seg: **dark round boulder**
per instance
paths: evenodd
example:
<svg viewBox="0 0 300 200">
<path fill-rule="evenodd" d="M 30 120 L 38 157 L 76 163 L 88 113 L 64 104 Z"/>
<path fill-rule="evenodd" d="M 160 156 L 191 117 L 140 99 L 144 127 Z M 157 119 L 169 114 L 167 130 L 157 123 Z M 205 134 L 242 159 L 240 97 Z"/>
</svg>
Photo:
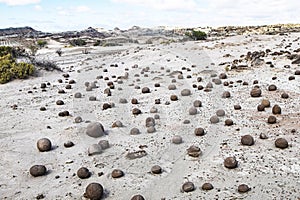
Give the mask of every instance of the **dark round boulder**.
<svg viewBox="0 0 300 200">
<path fill-rule="evenodd" d="M 286 139 L 282 138 L 278 138 L 277 140 L 276 138 L 275 145 L 278 149 L 279 148 L 284 149 L 288 147 L 288 143 Z"/>
<path fill-rule="evenodd" d="M 131 197 L 131 200 L 145 200 L 145 198 L 141 195 L 137 194 L 139 195 L 135 195 Z"/>
<path fill-rule="evenodd" d="M 231 119 L 226 119 L 225 121 L 225 125 L 228 126 L 232 126 L 233 124 L 233 120 Z"/>
<path fill-rule="evenodd" d="M 203 189 L 201 190 L 212 190 L 214 188 L 212 184 L 210 183 L 204 183 L 201 188 Z"/>
<path fill-rule="evenodd" d="M 52 145 L 50 140 L 47 138 L 42 138 L 38 140 L 37 143 L 37 147 L 40 152 L 50 151 L 52 149 Z"/>
<path fill-rule="evenodd" d="M 177 101 L 178 99 L 177 95 L 171 95 L 170 98 L 171 101 Z"/>
<path fill-rule="evenodd" d="M 203 128 L 199 127 L 200 128 L 195 128 L 194 133 L 196 136 L 204 136 L 205 134 L 205 132 Z"/>
<path fill-rule="evenodd" d="M 162 169 L 159 165 L 155 165 L 151 167 L 151 172 L 154 174 L 161 174 L 162 173 Z"/>
<path fill-rule="evenodd" d="M 142 113 L 140 109 L 136 108 L 135 107 L 132 111 L 133 116 L 134 115 L 138 115 Z"/>
<path fill-rule="evenodd" d="M 235 157 L 227 157 L 224 161 L 224 166 L 229 169 L 233 169 L 237 167 L 238 166 L 238 162 Z"/>
<path fill-rule="evenodd" d="M 257 106 L 257 110 L 260 112 L 265 111 L 265 106 L 261 104 Z"/>
<path fill-rule="evenodd" d="M 249 191 L 250 191 L 250 187 L 249 186 L 245 184 L 242 184 L 238 186 L 238 192 L 241 193 L 245 193 Z"/>
<path fill-rule="evenodd" d="M 253 88 L 250 93 L 251 97 L 260 97 L 262 92 L 261 93 L 261 89 L 257 88 Z"/>
<path fill-rule="evenodd" d="M 280 106 L 276 104 L 277 105 L 274 105 L 272 109 L 272 113 L 276 115 L 277 114 L 281 114 L 281 107 Z"/>
<path fill-rule="evenodd" d="M 64 101 L 60 100 L 57 100 L 56 103 L 56 105 L 64 105 Z"/>
<path fill-rule="evenodd" d="M 284 92 L 284 93 L 281 94 L 281 98 L 285 99 L 289 98 L 289 95 L 288 94 Z"/>
<path fill-rule="evenodd" d="M 84 179 L 89 178 L 91 174 L 89 170 L 85 167 L 82 167 L 77 170 L 77 175 L 80 179 Z"/>
<path fill-rule="evenodd" d="M 92 200 L 100 200 L 102 198 L 104 191 L 104 190 L 102 185 L 98 183 L 90 183 L 86 188 L 84 196 L 89 199 Z"/>
<path fill-rule="evenodd" d="M 191 192 L 195 190 L 195 187 L 193 183 L 191 182 L 187 182 L 182 185 L 182 190 L 185 192 Z"/>
<path fill-rule="evenodd" d="M 241 141 L 242 145 L 245 145 L 250 146 L 254 145 L 254 138 L 250 135 L 245 135 L 241 137 Z"/>
<path fill-rule="evenodd" d="M 111 174 L 112 178 L 119 178 L 124 176 L 124 172 L 122 170 L 118 169 L 114 169 Z"/>
<path fill-rule="evenodd" d="M 273 91 L 277 90 L 277 86 L 273 84 L 271 85 L 269 85 L 268 89 L 269 91 Z"/>
<path fill-rule="evenodd" d="M 31 167 L 29 171 L 32 176 L 36 177 L 45 175 L 47 171 L 46 167 L 43 165 L 35 165 Z"/>
<path fill-rule="evenodd" d="M 277 120 L 275 116 L 269 116 L 267 122 L 270 124 L 275 124 Z"/>
<path fill-rule="evenodd" d="M 150 89 L 148 87 L 144 87 L 143 89 L 142 87 L 142 92 L 143 94 L 148 93 L 150 93 Z"/>
</svg>

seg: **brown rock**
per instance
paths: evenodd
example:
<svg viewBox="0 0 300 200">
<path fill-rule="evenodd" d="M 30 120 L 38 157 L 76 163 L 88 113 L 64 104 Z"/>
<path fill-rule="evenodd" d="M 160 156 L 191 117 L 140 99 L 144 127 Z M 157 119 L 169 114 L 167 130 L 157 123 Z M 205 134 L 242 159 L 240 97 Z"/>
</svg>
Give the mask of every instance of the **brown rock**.
<svg viewBox="0 0 300 200">
<path fill-rule="evenodd" d="M 154 174 L 161 174 L 162 173 L 162 169 L 159 165 L 155 165 L 151 167 L 151 172 Z"/>
<path fill-rule="evenodd" d="M 276 138 L 275 145 L 278 149 L 279 148 L 284 149 L 288 147 L 288 143 L 286 139 L 282 138 L 278 138 L 277 140 Z"/>
<path fill-rule="evenodd" d="M 273 106 L 272 111 L 273 114 L 281 114 L 281 107 L 280 106 L 276 104 L 276 105 Z"/>
<path fill-rule="evenodd" d="M 84 196 L 89 199 L 92 200 L 101 200 L 101 199 L 103 195 L 104 190 L 102 185 L 98 183 L 90 183 L 86 188 Z"/>
<path fill-rule="evenodd" d="M 43 165 L 35 165 L 31 167 L 30 170 L 30 174 L 35 177 L 42 176 L 46 174 L 47 170 L 45 166 Z"/>
<path fill-rule="evenodd" d="M 257 106 L 257 110 L 261 112 L 261 111 L 265 111 L 265 106 L 261 104 Z"/>
<path fill-rule="evenodd" d="M 225 121 L 225 125 L 228 126 L 232 126 L 233 124 L 233 120 L 229 119 L 226 119 Z"/>
<path fill-rule="evenodd" d="M 273 84 L 271 85 L 269 85 L 268 89 L 269 91 L 273 91 L 277 90 L 277 86 Z"/>
<path fill-rule="evenodd" d="M 42 138 L 38 140 L 37 143 L 37 147 L 40 152 L 50 151 L 52 149 L 52 145 L 50 140 L 47 138 Z"/>
<path fill-rule="evenodd" d="M 82 167 L 78 169 L 77 172 L 77 176 L 82 179 L 84 179 L 89 178 L 91 174 L 87 168 L 86 167 Z"/>
<path fill-rule="evenodd" d="M 263 99 L 261 103 L 264 107 L 270 107 L 270 101 L 266 99 Z"/>
<path fill-rule="evenodd" d="M 242 184 L 238 186 L 238 192 L 241 193 L 245 193 L 249 191 L 250 191 L 250 190 L 249 186 L 245 184 Z"/>
<path fill-rule="evenodd" d="M 130 199 L 133 200 L 145 200 L 145 198 L 141 195 L 135 195 Z"/>
<path fill-rule="evenodd" d="M 136 108 L 135 107 L 132 111 L 132 114 L 137 115 L 142 113 L 140 109 Z"/>
<path fill-rule="evenodd" d="M 269 116 L 268 118 L 268 122 L 269 124 L 273 124 L 276 123 L 276 119 L 277 120 L 275 116 Z"/>
<path fill-rule="evenodd" d="M 201 128 L 197 128 L 194 130 L 194 134 L 197 136 L 204 136 L 205 134 L 205 133 L 204 129 L 200 127 Z"/>
<path fill-rule="evenodd" d="M 241 142 L 243 145 L 252 146 L 254 143 L 254 138 L 250 135 L 245 135 L 241 137 Z"/>
<path fill-rule="evenodd" d="M 171 95 L 170 98 L 171 101 L 177 101 L 178 99 L 177 95 Z"/>
<path fill-rule="evenodd" d="M 124 176 L 124 172 L 123 171 L 118 169 L 114 169 L 111 174 L 112 177 L 115 178 L 119 178 L 123 176 Z"/>
<path fill-rule="evenodd" d="M 201 188 L 203 189 L 201 190 L 212 190 L 214 188 L 212 184 L 210 183 L 204 183 Z"/>
<path fill-rule="evenodd" d="M 185 192 L 190 192 L 195 190 L 195 187 L 193 183 L 191 182 L 187 182 L 182 185 L 182 190 Z"/>
<path fill-rule="evenodd" d="M 227 157 L 224 161 L 224 166 L 227 168 L 232 169 L 237 167 L 238 166 L 238 162 L 235 157 Z"/>
<path fill-rule="evenodd" d="M 251 97 L 260 97 L 262 92 L 261 91 L 259 88 L 253 88 L 250 93 Z"/>
<path fill-rule="evenodd" d="M 200 148 L 194 145 L 190 146 L 187 150 L 188 155 L 192 157 L 199 157 L 200 156 L 202 152 Z"/>
</svg>

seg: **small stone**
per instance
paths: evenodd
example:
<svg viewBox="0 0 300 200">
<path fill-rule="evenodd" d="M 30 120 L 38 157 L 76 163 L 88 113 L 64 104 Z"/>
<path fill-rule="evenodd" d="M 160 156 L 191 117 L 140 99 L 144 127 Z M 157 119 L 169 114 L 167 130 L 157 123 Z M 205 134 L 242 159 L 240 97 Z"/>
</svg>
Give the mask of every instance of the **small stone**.
<svg viewBox="0 0 300 200">
<path fill-rule="evenodd" d="M 195 190 L 195 187 L 193 183 L 191 182 L 187 182 L 182 185 L 182 190 L 185 192 L 191 192 Z"/>
<path fill-rule="evenodd" d="M 82 98 L 82 94 L 79 92 L 78 92 L 74 94 L 74 97 L 77 98 Z"/>
<path fill-rule="evenodd" d="M 170 98 L 171 101 L 177 101 L 178 99 L 177 95 L 171 95 Z"/>
<path fill-rule="evenodd" d="M 276 85 L 272 84 L 273 85 L 269 85 L 268 89 L 269 91 L 273 91 L 277 90 L 277 89 Z"/>
<path fill-rule="evenodd" d="M 72 141 L 68 141 L 64 143 L 64 147 L 69 148 L 75 145 L 74 144 Z"/>
<path fill-rule="evenodd" d="M 213 124 L 215 124 L 219 122 L 219 120 L 218 116 L 214 115 L 216 116 L 212 116 L 210 119 L 210 122 Z"/>
<path fill-rule="evenodd" d="M 114 169 L 111 174 L 112 178 L 119 178 L 124 176 L 124 172 L 122 170 L 118 169 Z"/>
<path fill-rule="evenodd" d="M 151 126 L 147 128 L 147 133 L 152 133 L 156 132 L 156 130 L 154 126 Z"/>
<path fill-rule="evenodd" d="M 64 102 L 61 100 L 57 100 L 56 103 L 56 105 L 64 105 Z"/>
<path fill-rule="evenodd" d="M 286 93 L 282 93 L 281 96 L 281 98 L 285 99 L 289 98 L 289 95 Z"/>
<path fill-rule="evenodd" d="M 184 96 L 190 96 L 191 94 L 191 90 L 187 89 L 183 89 L 181 92 L 181 95 Z"/>
<path fill-rule="evenodd" d="M 269 124 L 273 124 L 276 123 L 277 120 L 275 116 L 269 116 L 267 121 Z"/>
<path fill-rule="evenodd" d="M 204 183 L 201 188 L 203 189 L 201 190 L 212 190 L 214 188 L 212 184 L 210 183 Z"/>
<path fill-rule="evenodd" d="M 254 145 L 254 138 L 250 135 L 245 135 L 241 137 L 241 143 L 244 145 L 250 146 Z"/>
<path fill-rule="evenodd" d="M 276 147 L 282 149 L 284 149 L 288 147 L 288 143 L 286 139 L 282 138 L 278 138 L 277 140 L 276 138 L 275 145 Z"/>
<path fill-rule="evenodd" d="M 143 89 L 142 87 L 142 92 L 143 94 L 148 93 L 150 93 L 150 89 L 148 87 L 144 87 Z"/>
<path fill-rule="evenodd" d="M 96 138 L 99 137 L 103 136 L 105 134 L 103 125 L 101 123 L 97 122 L 93 122 L 89 124 L 86 129 L 86 133 L 88 136 Z"/>
<path fill-rule="evenodd" d="M 227 75 L 225 73 L 221 73 L 220 75 L 219 73 L 219 78 L 222 79 L 227 79 Z"/>
<path fill-rule="evenodd" d="M 265 106 L 261 104 L 257 106 L 257 110 L 260 112 L 265 111 Z"/>
<path fill-rule="evenodd" d="M 131 101 L 132 104 L 138 104 L 138 100 L 135 98 L 134 97 Z"/>
<path fill-rule="evenodd" d="M 233 120 L 231 119 L 226 119 L 225 121 L 225 125 L 228 126 L 232 126 L 233 124 Z"/>
<path fill-rule="evenodd" d="M 88 151 L 88 155 L 90 156 L 98 154 L 101 154 L 102 153 L 102 149 L 100 145 L 98 144 L 91 144 L 93 145 L 89 146 Z"/>
<path fill-rule="evenodd" d="M 75 123 L 81 123 L 83 121 L 81 117 L 79 116 L 77 116 L 74 120 Z"/>
<path fill-rule="evenodd" d="M 151 167 L 151 172 L 154 174 L 161 174 L 162 173 L 162 169 L 159 165 L 155 165 Z"/>
<path fill-rule="evenodd" d="M 42 106 L 44 107 L 40 107 L 40 111 L 46 111 L 47 110 L 46 107 Z"/>
<path fill-rule="evenodd" d="M 100 144 L 101 149 L 104 150 L 109 148 L 110 146 L 109 141 L 107 140 L 100 140 L 98 143 L 99 146 Z"/>
<path fill-rule="evenodd" d="M 260 135 L 260 139 L 267 139 L 268 137 L 265 133 L 261 133 Z"/>
<path fill-rule="evenodd" d="M 272 109 L 272 113 L 275 115 L 277 114 L 281 114 L 281 107 L 280 106 L 276 104 L 277 105 L 274 105 Z"/>
<path fill-rule="evenodd" d="M 202 107 L 202 102 L 200 100 L 196 100 L 193 102 L 193 106 L 196 107 Z"/>
<path fill-rule="evenodd" d="M 172 137 L 172 143 L 177 144 L 181 144 L 183 141 L 181 136 L 177 135 L 176 135 Z"/>
<path fill-rule="evenodd" d="M 46 88 L 46 83 L 41 83 L 40 89 L 41 88 L 43 89 Z"/>
<path fill-rule="evenodd" d="M 168 89 L 171 90 L 175 90 L 176 89 L 176 85 L 172 84 L 168 86 Z"/>
<path fill-rule="evenodd" d="M 42 138 L 38 140 L 37 143 L 37 147 L 40 152 L 50 151 L 52 149 L 52 145 L 50 140 L 47 138 Z"/>
<path fill-rule="evenodd" d="M 238 162 L 235 157 L 227 157 L 224 161 L 224 166 L 229 169 L 232 169 L 237 167 L 238 166 Z"/>
<path fill-rule="evenodd" d="M 112 128 L 117 128 L 115 127 L 119 128 L 124 126 L 123 125 L 121 121 L 118 120 L 116 121 L 112 124 Z"/>
<path fill-rule="evenodd" d="M 142 113 L 140 109 L 136 108 L 135 107 L 132 111 L 133 116 L 134 115 L 138 115 Z"/>
<path fill-rule="evenodd" d="M 119 101 L 119 103 L 124 104 L 128 103 L 127 99 L 123 98 L 120 98 Z"/>
<path fill-rule="evenodd" d="M 85 197 L 91 200 L 100 200 L 102 198 L 104 190 L 102 185 L 98 183 L 90 183 L 86 188 L 84 196 Z"/>
<path fill-rule="evenodd" d="M 131 197 L 131 200 L 145 200 L 145 198 L 141 195 L 137 194 L 139 195 L 135 195 Z"/>
<path fill-rule="evenodd" d="M 223 91 L 222 98 L 230 98 L 231 96 L 230 92 L 229 91 L 225 91 L 224 93 Z"/>
<path fill-rule="evenodd" d="M 270 107 L 270 105 L 271 105 L 269 100 L 265 99 L 263 99 L 261 103 L 264 107 Z"/>
<path fill-rule="evenodd" d="M 84 179 L 89 178 L 91 174 L 87 168 L 86 167 L 82 167 L 78 169 L 77 172 L 77 176 L 82 179 Z"/>
<path fill-rule="evenodd" d="M 249 186 L 245 184 L 242 184 L 238 186 L 238 192 L 241 193 L 245 193 L 249 191 L 250 191 L 250 190 Z"/>
<path fill-rule="evenodd" d="M 45 166 L 43 165 L 35 165 L 31 167 L 29 171 L 32 176 L 36 177 L 46 175 L 47 170 Z"/>
<path fill-rule="evenodd" d="M 140 132 L 138 128 L 132 128 L 130 131 L 130 135 L 136 135 L 140 134 Z"/>
<path fill-rule="evenodd" d="M 222 109 L 220 109 L 216 111 L 216 115 L 220 117 L 225 116 L 225 111 Z"/>
<path fill-rule="evenodd" d="M 241 110 L 241 106 L 239 105 L 234 105 L 234 109 L 237 110 Z"/>
<path fill-rule="evenodd" d="M 90 96 L 89 99 L 89 101 L 96 101 L 98 99 L 94 96 Z"/>
<path fill-rule="evenodd" d="M 261 91 L 259 88 L 253 88 L 250 93 L 251 97 L 260 97 L 262 92 Z"/>
<path fill-rule="evenodd" d="M 196 136 L 204 136 L 205 134 L 205 133 L 204 129 L 200 127 L 201 128 L 195 128 L 194 133 Z"/>
<path fill-rule="evenodd" d="M 192 106 L 189 110 L 189 114 L 192 115 L 196 115 L 197 113 L 197 108 L 193 107 Z"/>
<path fill-rule="evenodd" d="M 194 145 L 190 146 L 187 150 L 188 155 L 192 157 L 199 157 L 202 153 L 201 149 L 198 147 Z"/>
</svg>

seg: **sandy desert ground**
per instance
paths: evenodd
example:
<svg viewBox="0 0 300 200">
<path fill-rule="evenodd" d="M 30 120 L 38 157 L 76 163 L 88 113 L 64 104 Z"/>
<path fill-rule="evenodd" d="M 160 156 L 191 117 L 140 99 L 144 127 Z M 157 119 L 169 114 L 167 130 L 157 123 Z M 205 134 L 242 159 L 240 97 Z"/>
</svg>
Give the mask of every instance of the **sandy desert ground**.
<svg viewBox="0 0 300 200">
<path fill-rule="evenodd" d="M 127 200 L 138 194 L 149 200 L 198 199 L 300 199 L 300 140 L 299 135 L 300 123 L 300 76 L 294 74 L 300 67 L 287 58 L 287 53 L 278 56 L 274 52 L 287 51 L 292 52 L 300 48 L 299 42 L 300 32 L 291 34 L 267 36 L 263 35 L 236 36 L 214 41 L 176 43 L 156 45 L 131 45 L 119 47 L 90 47 L 90 54 L 83 54 L 81 48 L 63 48 L 61 58 L 56 54 L 57 44 L 49 45 L 48 49 L 39 50 L 38 56 L 55 60 L 64 72 L 40 72 L 40 76 L 24 80 L 17 80 L 0 86 L 1 97 L 0 102 L 1 117 L 0 136 L 1 153 L 0 168 L 0 199 L 86 199 L 84 195 L 86 186 L 93 182 L 100 183 L 104 189 L 103 199 Z M 238 65 L 249 65 L 235 69 L 219 64 L 243 58 L 249 52 L 269 50 L 265 55 L 261 64 L 251 66 L 249 62 L 243 61 Z M 100 122 L 104 127 L 105 135 L 98 138 L 89 137 L 86 133 L 87 126 L 92 122 Z M 96 144 L 101 140 L 107 140 L 111 146 L 95 155 L 89 155 L 88 150 L 91 145 Z M 29 172 L 30 167 L 37 164 L 44 165 L 47 169 L 46 176 L 32 177 Z M 37 148 L 37 141 L 41 138 L 49 138 L 52 144 L 52 150 L 41 153 Z M 236 158 L 238 165 L 235 169 L 229 169 L 224 166 L 224 159 L 231 156 Z M 80 179 L 76 174 L 80 167 L 86 167 L 91 173 L 90 178 Z M 254 138 L 255 143 L 251 146 L 241 145 L 241 137 L 248 134 Z M 187 150 L 193 145 L 202 149 L 199 157 L 189 156 Z M 284 149 L 277 148 L 274 141 L 279 138 L 285 138 L 288 142 L 288 147 Z M 269 99 L 271 106 L 260 112 L 256 109 L 263 99 Z M 210 119 L 220 109 L 225 111 L 225 116 L 219 116 L 219 123 L 211 123 Z M 191 192 L 182 192 L 182 185 L 188 181 L 193 183 L 195 187 Z M 251 97 L 250 92 L 255 86 L 259 86 L 262 92 L 261 97 Z M 115 168 L 124 171 L 124 177 L 112 178 L 111 173 Z M 251 189 L 246 193 L 237 192 L 240 184 L 247 184 Z M 148 117 L 156 118 L 154 127 L 148 128 L 145 122 Z M 272 114 L 272 108 L 276 104 L 282 108 L 282 114 Z M 158 164 L 163 171 L 159 174 L 152 173 L 150 168 Z M 205 135 L 196 137 L 194 130 L 201 127 L 205 130 Z M 211 183 L 214 189 L 205 191 L 201 188 L 204 183 Z M 109 97 L 105 92 L 110 81 L 114 86 Z M 270 115 L 276 116 L 277 122 L 273 124 L 266 123 Z M 71 140 L 75 145 L 67 149 L 63 144 Z M 194 108 L 194 100 L 200 100 L 203 106 Z M 86 82 L 97 85 L 87 92 Z M 173 141 L 175 136 L 182 139 L 182 143 L 176 145 Z M 140 133 L 136 135 L 130 134 L 132 128 L 138 128 Z M 140 109 L 142 113 L 137 115 L 131 113 L 134 108 Z M 69 116 L 58 116 L 61 111 L 69 111 Z M 278 87 L 274 92 L 267 89 L 273 84 Z M 192 92 L 186 96 L 181 94 L 185 88 Z M 221 73 L 226 73 L 227 79 L 218 79 Z M 142 93 L 143 87 L 148 87 L 151 93 Z M 171 101 L 170 95 L 177 95 L 178 101 Z M 81 117 L 83 121 L 75 124 L 75 117 Z M 224 92 L 230 92 L 230 98 L 223 97 Z M 231 119 L 233 124 L 224 125 L 227 119 Z M 82 94 L 82 98 L 74 98 L 77 92 Z M 287 93 L 289 98 L 281 98 L 282 93 Z M 63 100 L 63 105 L 56 105 L 57 100 Z M 137 99 L 138 104 L 130 103 L 133 98 Z M 241 109 L 234 109 L 234 105 L 240 105 Z M 41 88 L 41 83 L 46 83 L 46 88 Z M 102 109 L 109 104 L 112 108 Z M 261 139 L 262 132 L 267 138 Z M 62 89 L 66 93 L 57 93 Z M 39 109 L 45 107 L 44 112 Z"/>
</svg>

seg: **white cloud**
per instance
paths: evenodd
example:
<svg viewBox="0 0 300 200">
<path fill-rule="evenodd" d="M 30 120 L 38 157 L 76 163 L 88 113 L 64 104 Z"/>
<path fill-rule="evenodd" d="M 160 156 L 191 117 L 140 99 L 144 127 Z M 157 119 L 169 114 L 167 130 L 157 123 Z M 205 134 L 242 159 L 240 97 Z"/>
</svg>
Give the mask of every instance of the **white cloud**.
<svg viewBox="0 0 300 200">
<path fill-rule="evenodd" d="M 73 9 L 77 12 L 88 12 L 92 10 L 87 6 L 81 5 L 82 6 L 78 6 Z"/>
<path fill-rule="evenodd" d="M 125 3 L 138 5 L 142 6 L 159 10 L 193 10 L 196 8 L 197 4 L 195 0 L 142 0 L 144 1 L 136 0 L 111 0 L 112 2 L 117 3 Z"/>
<path fill-rule="evenodd" d="M 38 5 L 36 5 L 35 4 L 34 9 L 38 11 L 42 11 L 43 10 L 42 6 Z"/>
<path fill-rule="evenodd" d="M 42 0 L 0 0 L 0 3 L 4 3 L 10 6 L 25 5 L 32 4 L 36 4 L 40 2 Z"/>
</svg>

